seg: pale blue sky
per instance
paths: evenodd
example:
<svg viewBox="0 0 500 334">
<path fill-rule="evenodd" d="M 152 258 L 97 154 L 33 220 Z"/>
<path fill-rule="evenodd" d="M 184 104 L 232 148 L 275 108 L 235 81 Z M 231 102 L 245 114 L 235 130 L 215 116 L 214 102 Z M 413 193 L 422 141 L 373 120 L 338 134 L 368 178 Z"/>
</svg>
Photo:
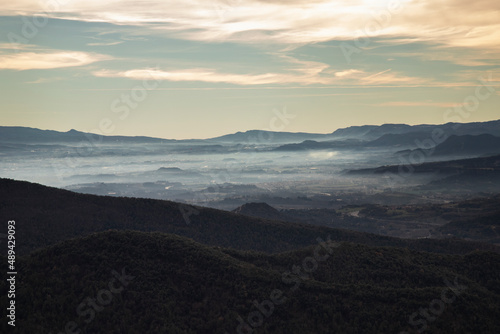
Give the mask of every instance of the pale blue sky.
<svg viewBox="0 0 500 334">
<path fill-rule="evenodd" d="M 204 138 L 253 129 L 273 129 L 277 110 L 293 116 L 278 126 L 281 131 L 326 132 L 352 125 L 394 123 L 407 124 L 484 121 L 500 118 L 500 5 L 498 1 L 431 0 L 417 1 L 400 0 L 274 1 L 245 0 L 197 1 L 83 1 L 53 0 L 40 2 L 31 0 L 9 1 L 0 0 L 0 124 L 33 127 L 63 131 L 73 129 L 117 135 L 144 135 L 168 138 Z M 466 113 L 450 110 L 454 106 L 474 102 L 479 90 L 481 100 Z M 478 77 L 486 78 L 486 83 L 479 83 Z"/>
</svg>

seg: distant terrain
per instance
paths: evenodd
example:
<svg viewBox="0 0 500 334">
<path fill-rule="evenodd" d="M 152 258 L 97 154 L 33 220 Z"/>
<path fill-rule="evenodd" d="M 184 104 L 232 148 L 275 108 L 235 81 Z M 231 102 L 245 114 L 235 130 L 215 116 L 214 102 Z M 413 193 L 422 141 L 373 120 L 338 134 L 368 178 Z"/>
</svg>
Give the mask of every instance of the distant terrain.
<svg viewBox="0 0 500 334">
<path fill-rule="evenodd" d="M 480 198 L 463 201 L 440 204 L 384 205 L 372 204 L 348 205 L 339 209 L 276 209 L 265 203 L 248 203 L 234 210 L 234 212 L 248 216 L 337 228 L 405 238 L 426 238 L 439 239 L 452 237 L 491 243 L 500 246 L 500 195 L 488 198 Z"/>
</svg>

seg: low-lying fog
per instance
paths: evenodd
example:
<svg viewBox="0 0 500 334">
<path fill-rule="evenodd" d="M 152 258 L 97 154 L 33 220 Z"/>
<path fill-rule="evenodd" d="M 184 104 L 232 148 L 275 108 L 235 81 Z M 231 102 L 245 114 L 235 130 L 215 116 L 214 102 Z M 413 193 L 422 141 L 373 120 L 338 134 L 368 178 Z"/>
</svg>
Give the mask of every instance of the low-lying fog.
<svg viewBox="0 0 500 334">
<path fill-rule="evenodd" d="M 359 192 L 370 193 L 383 190 L 391 185 L 383 176 L 348 176 L 342 171 L 401 163 L 393 150 L 360 148 L 336 150 L 275 151 L 276 145 L 172 144 L 136 144 L 77 146 L 73 144 L 57 145 L 20 145 L 9 151 L 4 146 L 0 166 L 1 177 L 31 181 L 52 186 L 61 187 L 80 192 L 104 195 L 145 197 L 172 200 L 231 209 L 244 202 L 269 197 L 295 198 L 315 196 L 333 201 L 342 200 L 335 197 L 339 193 Z M 398 185 L 405 186 L 425 181 L 412 178 L 412 182 Z"/>
</svg>

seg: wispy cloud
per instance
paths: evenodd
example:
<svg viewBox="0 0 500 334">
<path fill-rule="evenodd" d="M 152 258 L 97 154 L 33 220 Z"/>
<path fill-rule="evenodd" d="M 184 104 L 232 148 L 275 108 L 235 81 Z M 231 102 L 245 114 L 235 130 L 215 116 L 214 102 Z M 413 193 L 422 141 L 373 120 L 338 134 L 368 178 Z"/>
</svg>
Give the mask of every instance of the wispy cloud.
<svg viewBox="0 0 500 334">
<path fill-rule="evenodd" d="M 88 46 L 110 46 L 117 45 L 123 43 L 123 41 L 116 41 L 112 42 L 99 42 L 87 43 Z"/>
<path fill-rule="evenodd" d="M 395 1 L 383 0 L 316 0 L 272 1 L 250 0 L 195 0 L 189 1 L 167 0 L 152 0 L 145 3 L 131 0 L 74 0 L 62 2 L 54 11 L 47 12 L 52 17 L 69 18 L 77 20 L 107 22 L 122 25 L 133 25 L 146 27 L 153 31 L 179 38 L 195 40 L 229 40 L 241 42 L 267 42 L 288 44 L 313 43 L 334 40 L 351 40 L 361 35 L 367 36 L 366 29 L 370 25 L 369 37 L 399 37 L 408 41 L 431 41 L 451 47 L 476 48 L 500 50 L 500 2 L 496 0 L 402 0 L 395 2 L 401 6 L 399 10 L 390 10 Z M 0 0 L 0 15 L 26 15 L 44 11 L 43 5 L 37 0 L 21 0 L 16 2 Z M 381 12 L 390 13 L 389 16 L 380 16 Z"/>
<path fill-rule="evenodd" d="M 340 71 L 335 73 L 335 76 L 338 77 L 351 77 L 349 76 L 360 74 L 364 72 L 359 70 L 354 69 L 350 69 L 348 70 Z"/>
<path fill-rule="evenodd" d="M 435 102 L 413 101 L 394 101 L 392 102 L 386 102 L 382 103 L 372 104 L 372 106 L 391 107 L 429 107 L 450 108 L 459 105 L 458 103 L 454 102 Z"/>
<path fill-rule="evenodd" d="M 297 73 L 275 73 L 245 74 L 225 73 L 214 69 L 198 68 L 166 71 L 159 69 L 135 69 L 124 71 L 105 70 L 105 69 L 92 72 L 94 76 L 99 77 L 122 78 L 137 80 L 147 80 L 151 79 L 177 82 L 184 81 L 215 83 L 226 83 L 238 85 L 290 84 L 300 84 L 304 85 L 321 84 L 325 85 L 329 84 L 344 85 L 396 85 L 404 84 L 415 85 L 427 82 L 424 78 L 406 77 L 397 73 L 392 73 L 390 69 L 377 73 L 370 73 L 360 70 L 351 70 L 336 72 L 318 65 L 322 70 L 320 71 L 314 68 L 309 71 L 299 69 L 295 69 Z"/>
<path fill-rule="evenodd" d="M 112 57 L 100 54 L 75 51 L 49 50 L 45 50 L 42 52 L 22 52 L 10 54 L 0 54 L 0 70 L 20 70 L 43 69 L 50 69 L 81 66 L 86 65 L 99 61 L 108 60 Z"/>
<path fill-rule="evenodd" d="M 39 78 L 35 80 L 27 82 L 25 83 L 30 84 L 34 84 L 47 83 L 59 81 L 66 79 L 62 77 L 53 77 L 51 78 Z"/>
<path fill-rule="evenodd" d="M 190 69 L 167 71 L 147 69 L 136 69 L 125 71 L 118 71 L 104 70 L 94 71 L 93 74 L 98 77 L 118 77 L 139 80 L 145 80 L 152 79 L 178 82 L 183 81 L 192 81 L 212 83 L 226 83 L 240 85 L 258 85 L 269 84 L 292 83 L 299 83 L 308 84 L 317 83 L 322 80 L 309 78 L 309 81 L 305 81 L 306 78 L 302 76 L 276 73 L 250 74 L 239 74 L 219 72 L 213 69 L 195 68 Z"/>
<path fill-rule="evenodd" d="M 423 78 L 407 76 L 393 72 L 389 69 L 361 78 L 360 83 L 369 85 L 392 84 L 409 84 L 413 85 L 424 84 L 426 83 L 431 85 L 431 81 Z"/>
<path fill-rule="evenodd" d="M 360 86 L 366 86 L 364 85 L 373 86 L 390 85 L 401 86 L 432 85 L 435 83 L 430 79 L 419 77 L 406 76 L 398 72 L 392 71 L 392 69 L 388 69 L 381 71 L 375 73 L 357 69 L 350 69 L 334 73 L 337 79 L 332 82 L 343 84 L 348 84 Z"/>
</svg>

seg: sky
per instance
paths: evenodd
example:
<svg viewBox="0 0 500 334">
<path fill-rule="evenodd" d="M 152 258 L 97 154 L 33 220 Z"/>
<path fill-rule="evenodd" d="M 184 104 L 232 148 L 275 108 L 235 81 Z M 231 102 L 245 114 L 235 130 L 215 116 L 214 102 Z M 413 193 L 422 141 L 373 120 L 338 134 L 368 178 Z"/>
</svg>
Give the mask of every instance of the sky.
<svg viewBox="0 0 500 334">
<path fill-rule="evenodd" d="M 452 121 L 470 122 L 500 119 L 500 1 L 494 0 L 156 0 L 139 1 L 118 0 L 0 0 L 0 126 L 24 126 L 62 131 L 73 129 L 109 135 L 141 135 L 174 139 L 205 138 L 254 129 L 296 132 L 330 133 L 337 129 L 354 125 L 394 123 L 419 124 L 440 124 Z"/>
</svg>

